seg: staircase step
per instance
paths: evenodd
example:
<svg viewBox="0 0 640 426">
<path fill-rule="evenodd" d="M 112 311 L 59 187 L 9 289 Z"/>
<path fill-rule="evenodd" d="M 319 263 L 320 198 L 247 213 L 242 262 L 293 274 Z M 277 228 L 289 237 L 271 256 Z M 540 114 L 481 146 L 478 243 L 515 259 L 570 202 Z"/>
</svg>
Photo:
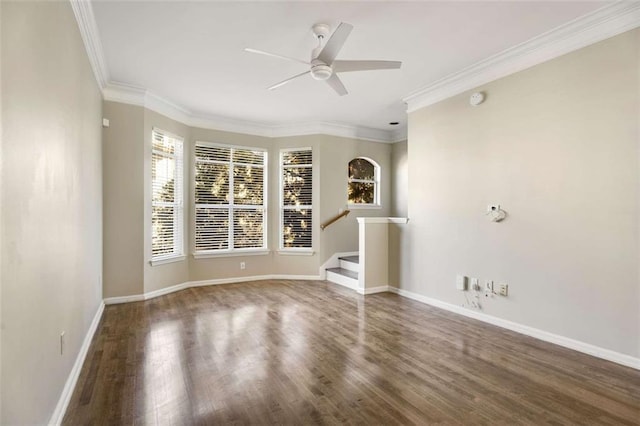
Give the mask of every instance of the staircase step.
<svg viewBox="0 0 640 426">
<path fill-rule="evenodd" d="M 326 277 L 327 281 L 344 286 L 353 290 L 357 290 L 358 286 L 358 273 L 353 271 L 348 270 L 343 268 L 338 267 L 336 268 L 326 268 Z"/>
<path fill-rule="evenodd" d="M 339 260 L 339 267 L 350 271 L 359 272 L 359 256 L 355 255 L 354 256 L 350 256 L 340 257 Z"/>
<path fill-rule="evenodd" d="M 356 280 L 358 279 L 358 274 L 357 272 L 342 268 L 338 267 L 334 268 L 327 268 L 327 272 L 332 272 L 336 274 L 342 275 Z"/>
</svg>

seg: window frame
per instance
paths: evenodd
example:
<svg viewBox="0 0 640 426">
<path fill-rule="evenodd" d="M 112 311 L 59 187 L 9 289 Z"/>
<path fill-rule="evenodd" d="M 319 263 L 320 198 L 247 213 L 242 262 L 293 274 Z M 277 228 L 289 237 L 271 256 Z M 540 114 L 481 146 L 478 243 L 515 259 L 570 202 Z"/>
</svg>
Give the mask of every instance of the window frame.
<svg viewBox="0 0 640 426">
<path fill-rule="evenodd" d="M 358 179 L 353 179 L 349 177 L 349 163 L 347 166 L 347 207 L 350 209 L 381 209 L 380 194 L 380 165 L 375 161 L 368 157 L 360 156 L 352 158 L 349 162 L 350 163 L 355 160 L 361 159 L 370 163 L 374 168 L 374 180 Z M 349 202 L 349 196 L 348 194 L 349 184 L 353 182 L 356 183 L 372 183 L 374 187 L 374 203 L 353 203 Z"/>
<path fill-rule="evenodd" d="M 151 253 L 150 264 L 153 266 L 180 261 L 185 259 L 184 228 L 184 196 L 185 192 L 184 183 L 184 139 L 180 136 L 154 126 L 151 131 L 151 173 L 153 169 L 153 155 L 156 154 L 168 158 L 172 158 L 176 163 L 174 169 L 174 203 L 153 201 L 153 186 L 154 182 L 152 172 L 150 181 L 151 191 Z M 153 210 L 155 206 L 165 207 L 169 206 L 174 208 L 173 232 L 174 238 L 172 252 L 154 256 L 153 253 Z M 153 143 L 156 133 L 165 138 L 169 138 L 175 140 L 174 154 L 154 149 Z"/>
<path fill-rule="evenodd" d="M 290 255 L 310 255 L 314 254 L 314 203 L 316 195 L 314 185 L 314 152 L 312 147 L 291 147 L 289 148 L 281 148 L 279 151 L 279 165 L 278 169 L 279 177 L 279 214 L 278 237 L 278 253 Z M 284 173 L 285 167 L 307 168 L 311 169 L 312 182 L 311 205 L 297 206 L 284 206 Z M 284 247 L 284 210 L 294 210 L 296 209 L 306 209 L 311 211 L 312 217 L 310 231 L 310 247 Z M 310 151 L 312 160 L 310 165 L 285 166 L 283 161 L 284 153 L 289 152 L 294 152 L 297 151 Z"/>
<path fill-rule="evenodd" d="M 193 209 L 193 236 L 192 254 L 195 259 L 218 257 L 226 257 L 250 255 L 260 255 L 269 253 L 268 246 L 268 164 L 269 150 L 265 148 L 236 145 L 205 141 L 195 141 L 193 148 L 193 166 L 191 170 L 193 188 L 191 202 Z M 196 146 L 205 146 L 213 148 L 221 148 L 230 149 L 230 161 L 209 160 L 210 164 L 229 164 L 229 173 L 228 180 L 230 201 L 225 204 L 209 205 L 196 203 L 196 167 L 198 163 Z M 227 235 L 228 249 L 198 250 L 196 246 L 196 232 L 197 210 L 203 206 L 216 206 L 208 208 L 228 210 L 229 229 Z M 263 200 L 262 206 L 254 205 L 234 205 L 234 166 L 236 165 L 248 165 L 263 168 L 263 180 L 262 184 Z M 262 209 L 263 219 L 262 247 L 233 248 L 234 236 L 234 227 L 233 214 L 234 210 L 251 209 Z M 249 150 L 263 153 L 263 165 L 259 165 L 242 163 L 233 161 L 233 150 Z"/>
</svg>

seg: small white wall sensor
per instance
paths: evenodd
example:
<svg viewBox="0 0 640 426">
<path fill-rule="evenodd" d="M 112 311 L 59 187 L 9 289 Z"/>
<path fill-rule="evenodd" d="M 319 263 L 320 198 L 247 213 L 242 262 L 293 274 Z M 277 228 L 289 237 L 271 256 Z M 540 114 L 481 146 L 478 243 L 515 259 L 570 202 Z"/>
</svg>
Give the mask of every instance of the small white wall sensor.
<svg viewBox="0 0 640 426">
<path fill-rule="evenodd" d="M 102 125 L 104 128 L 108 128 L 110 124 L 109 119 L 105 118 L 104 117 L 102 121 Z"/>
<path fill-rule="evenodd" d="M 485 99 L 485 96 L 483 92 L 474 92 L 470 97 L 469 103 L 473 106 L 477 106 L 481 104 Z"/>
<path fill-rule="evenodd" d="M 486 215 L 489 216 L 490 220 L 493 222 L 500 222 L 505 219 L 507 215 L 505 211 L 501 209 L 500 205 L 498 204 L 491 204 L 493 205 L 488 205 Z"/>
</svg>

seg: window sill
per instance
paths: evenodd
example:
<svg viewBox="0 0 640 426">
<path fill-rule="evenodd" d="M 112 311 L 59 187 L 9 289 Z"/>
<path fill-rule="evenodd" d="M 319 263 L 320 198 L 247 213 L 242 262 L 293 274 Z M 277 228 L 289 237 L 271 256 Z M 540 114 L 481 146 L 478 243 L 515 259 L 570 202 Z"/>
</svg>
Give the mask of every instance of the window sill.
<svg viewBox="0 0 640 426">
<path fill-rule="evenodd" d="M 196 259 L 217 258 L 222 257 L 229 257 L 252 256 L 266 255 L 270 254 L 270 250 L 251 250 L 247 251 L 231 251 L 209 252 L 197 252 L 193 253 L 193 257 Z"/>
<path fill-rule="evenodd" d="M 150 260 L 149 262 L 151 266 L 155 266 L 165 264 L 173 263 L 182 261 L 186 259 L 186 255 L 177 255 L 175 256 L 166 257 Z"/>
<path fill-rule="evenodd" d="M 311 250 L 280 250 L 276 253 L 278 253 L 278 255 L 284 255 L 303 256 L 311 256 L 315 254 L 315 252 Z"/>
<path fill-rule="evenodd" d="M 351 210 L 351 209 L 355 210 L 360 209 L 381 209 L 382 207 L 381 205 L 377 204 L 349 204 L 348 203 L 347 208 Z"/>
</svg>

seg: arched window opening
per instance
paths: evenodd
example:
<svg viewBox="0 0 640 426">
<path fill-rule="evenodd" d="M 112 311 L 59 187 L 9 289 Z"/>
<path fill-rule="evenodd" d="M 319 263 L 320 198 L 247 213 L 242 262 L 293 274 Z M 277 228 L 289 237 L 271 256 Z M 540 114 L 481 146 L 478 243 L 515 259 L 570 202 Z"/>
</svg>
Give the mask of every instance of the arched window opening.
<svg viewBox="0 0 640 426">
<path fill-rule="evenodd" d="M 372 160 L 365 158 L 355 158 L 349 162 L 348 169 L 348 204 L 353 207 L 364 206 L 379 206 L 379 166 Z"/>
</svg>

